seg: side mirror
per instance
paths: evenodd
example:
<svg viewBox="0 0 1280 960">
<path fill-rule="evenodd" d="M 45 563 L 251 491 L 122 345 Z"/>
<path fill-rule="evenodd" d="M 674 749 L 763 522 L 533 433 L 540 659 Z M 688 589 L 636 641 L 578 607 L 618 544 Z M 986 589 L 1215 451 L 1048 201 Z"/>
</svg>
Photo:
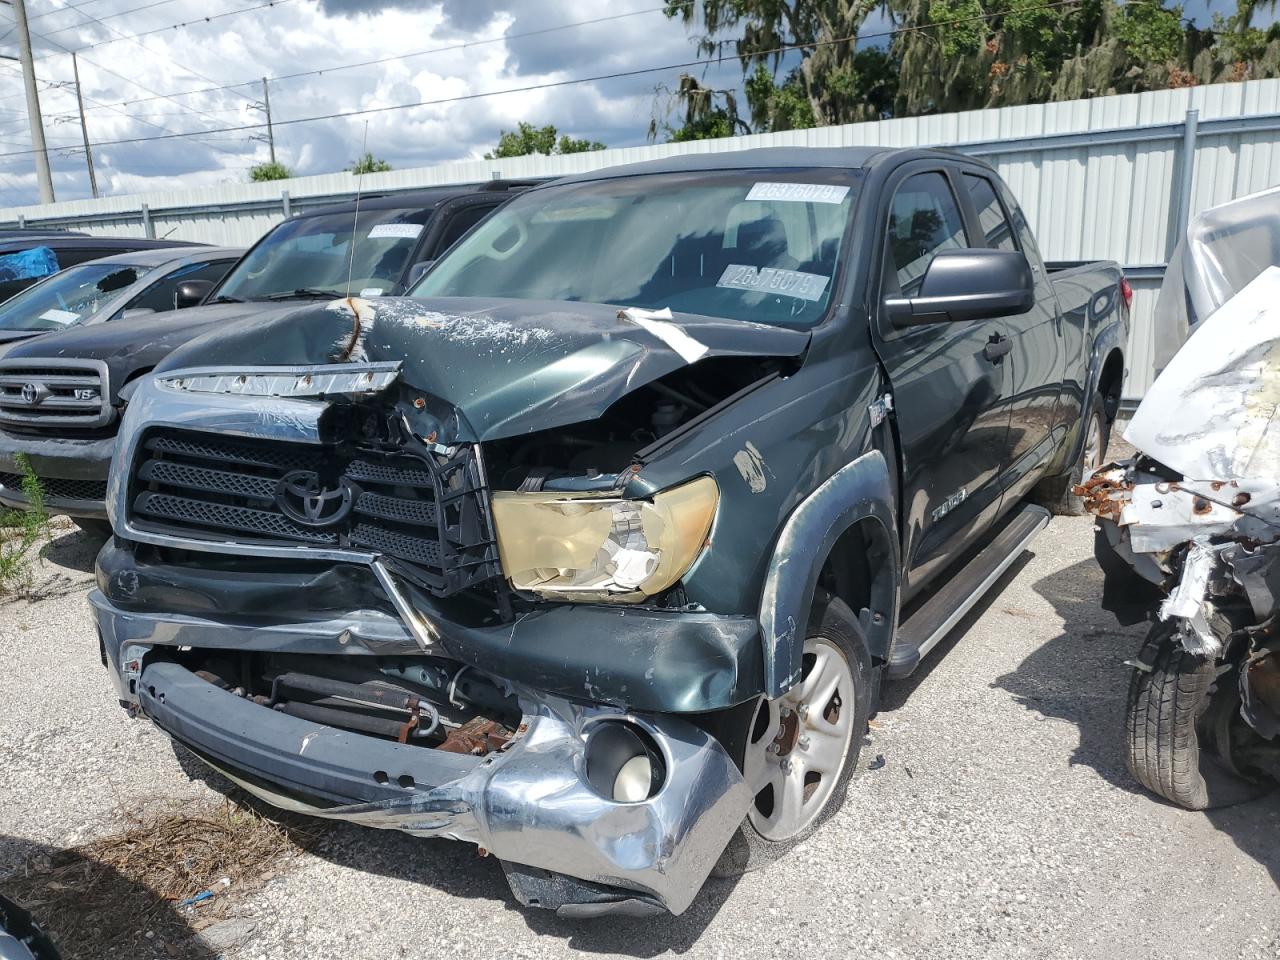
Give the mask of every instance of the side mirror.
<svg viewBox="0 0 1280 960">
<path fill-rule="evenodd" d="M 208 280 L 189 280 L 178 284 L 174 294 L 174 309 L 181 309 L 198 305 L 203 301 L 213 286 L 213 282 Z"/>
<path fill-rule="evenodd" d="M 434 260 L 426 260 L 415 264 L 411 267 L 406 284 L 406 289 L 410 288 L 418 282 L 427 271 L 434 263 Z"/>
<path fill-rule="evenodd" d="M 886 297 L 883 306 L 895 327 L 996 318 L 1025 313 L 1035 305 L 1035 283 L 1029 263 L 1022 252 L 985 249 L 955 249 L 938 253 L 927 267 L 917 297 Z"/>
</svg>

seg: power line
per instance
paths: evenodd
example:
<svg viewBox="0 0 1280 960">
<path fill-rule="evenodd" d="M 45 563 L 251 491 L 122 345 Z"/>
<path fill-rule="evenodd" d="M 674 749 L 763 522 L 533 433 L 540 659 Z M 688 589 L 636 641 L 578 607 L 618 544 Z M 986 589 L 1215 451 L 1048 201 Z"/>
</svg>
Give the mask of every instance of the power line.
<svg viewBox="0 0 1280 960">
<path fill-rule="evenodd" d="M 75 9 L 76 13 L 93 21 L 114 35 L 117 39 L 128 40 L 149 53 L 159 55 L 190 75 L 210 83 L 217 83 L 217 81 L 198 72 L 185 65 L 180 63 L 162 51 L 153 50 L 140 42 L 133 36 L 125 36 L 104 22 L 102 18 L 97 17 L 80 9 Z M 253 98 L 237 92 L 237 95 L 253 103 Z M 97 44 L 82 48 L 78 48 L 76 52 L 85 49 L 90 49 Z M 287 0 L 276 0 L 276 2 L 287 2 Z"/>
<path fill-rule="evenodd" d="M 67 4 L 37 14 L 28 18 L 29 23 L 54 15 L 88 5 L 95 2 L 101 2 L 101 0 L 81 0 L 81 3 L 71 4 Z M 164 0 L 164 2 L 176 2 L 176 0 Z"/>
<path fill-rule="evenodd" d="M 227 17 L 277 6 L 290 2 L 292 0 L 267 0 L 267 2 L 250 7 L 238 9 L 210 15 L 149 30 L 129 35 L 120 35 L 113 39 L 99 41 L 77 48 L 77 52 L 90 49 L 123 40 L 131 40 L 173 30 L 210 22 Z M 143 7 L 138 9 L 147 9 L 150 7 Z"/>
<path fill-rule="evenodd" d="M 156 2 L 105 15 L 102 19 L 113 19 L 150 9 L 178 1 L 176 0 L 156 0 Z M 83 3 L 59 8 L 41 15 L 46 16 L 76 7 L 87 5 L 96 0 L 87 0 Z M 75 29 L 74 25 L 50 31 L 52 33 L 60 33 L 70 29 Z"/>
<path fill-rule="evenodd" d="M 667 7 L 651 7 L 644 9 L 610 15 L 513 34 L 509 34 L 402 54 L 266 78 L 272 83 L 320 75 L 434 54 L 457 51 L 494 43 L 525 38 L 656 12 L 663 12 Z M 255 78 L 247 81 L 174 93 L 163 97 L 170 99 L 259 84 L 260 80 Z M 148 102 L 162 97 L 151 97 L 118 102 L 117 105 L 126 106 Z M 680 6 L 695 0 L 682 0 Z"/>
<path fill-rule="evenodd" d="M 165 94 L 160 94 L 136 80 L 104 66 L 96 61 L 81 57 L 85 62 L 97 68 L 160 98 L 166 98 Z M 147 138 L 135 138 L 123 142 L 135 142 L 148 139 L 164 139 L 181 136 L 197 137 L 208 131 L 192 131 L 185 133 L 175 133 L 158 124 L 142 121 L 148 125 L 166 131 L 166 136 Z M 73 52 L 60 43 L 42 34 L 35 34 L 41 39 L 52 44 L 68 54 Z M 132 119 L 129 114 L 110 106 L 86 97 L 92 103 L 105 107 Z M 209 117 L 216 123 L 221 123 L 222 121 L 196 108 L 187 107 L 188 111 Z M 113 141 L 104 141 L 103 145 L 111 145 Z M 214 148 L 230 153 L 222 148 Z"/>
<path fill-rule="evenodd" d="M 626 78 L 694 66 L 706 66 L 710 61 L 697 59 L 657 66 L 542 83 L 431 100 L 337 112 L 329 114 L 274 121 L 276 126 L 290 126 L 305 123 L 399 111 L 420 107 L 453 104 L 509 94 L 558 88 L 584 83 Z M 929 30 L 953 24 L 993 19 L 1011 12 L 1006 10 L 906 27 L 859 36 L 855 34 L 839 38 L 782 45 L 753 53 L 753 57 L 768 57 L 795 51 L 819 48 L 864 39 L 873 39 Z M 266 123 L 261 123 L 142 138 L 133 138 L 99 142 L 103 146 L 181 138 L 210 134 L 264 129 Z M 1079 4 L 1082 0 L 1054 0 L 1050 2 L 1022 8 L 1020 13 Z M 31 150 L 0 154 L 0 159 L 29 154 Z"/>
</svg>

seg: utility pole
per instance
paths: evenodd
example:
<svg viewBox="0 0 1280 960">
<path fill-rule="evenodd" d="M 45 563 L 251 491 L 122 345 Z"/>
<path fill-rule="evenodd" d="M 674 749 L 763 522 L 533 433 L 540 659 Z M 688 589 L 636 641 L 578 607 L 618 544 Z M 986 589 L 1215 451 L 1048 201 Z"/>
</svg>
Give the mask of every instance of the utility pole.
<svg viewBox="0 0 1280 960">
<path fill-rule="evenodd" d="M 18 37 L 20 61 L 23 72 L 27 108 L 31 129 L 31 135 L 42 204 L 54 203 L 54 194 L 39 102 L 26 12 L 24 0 L 5 0 L 12 5 L 15 15 L 15 29 Z"/>
<path fill-rule="evenodd" d="M 273 165 L 276 163 L 276 157 L 272 124 L 269 97 L 269 91 L 267 78 L 265 76 L 262 80 L 264 99 L 264 108 L 266 119 L 268 140 L 270 155 L 270 160 Z"/>
<path fill-rule="evenodd" d="M 96 179 L 92 152 L 87 130 L 84 107 L 81 92 L 81 85 L 78 72 L 78 65 L 76 54 L 72 52 L 73 73 L 79 113 L 80 123 L 85 151 L 89 181 L 93 198 L 98 198 L 99 194 Z"/>
</svg>

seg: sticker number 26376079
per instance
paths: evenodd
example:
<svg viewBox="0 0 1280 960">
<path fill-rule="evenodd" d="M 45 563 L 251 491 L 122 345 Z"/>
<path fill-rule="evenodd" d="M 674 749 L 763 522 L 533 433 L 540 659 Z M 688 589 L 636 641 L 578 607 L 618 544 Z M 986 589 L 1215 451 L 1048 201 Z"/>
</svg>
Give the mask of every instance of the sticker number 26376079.
<svg viewBox="0 0 1280 960">
<path fill-rule="evenodd" d="M 828 280 L 825 276 L 799 271 L 769 267 L 759 268 L 750 265 L 730 264 L 726 268 L 717 283 L 718 287 L 744 290 L 763 293 L 774 293 L 816 302 L 822 298 Z"/>
</svg>

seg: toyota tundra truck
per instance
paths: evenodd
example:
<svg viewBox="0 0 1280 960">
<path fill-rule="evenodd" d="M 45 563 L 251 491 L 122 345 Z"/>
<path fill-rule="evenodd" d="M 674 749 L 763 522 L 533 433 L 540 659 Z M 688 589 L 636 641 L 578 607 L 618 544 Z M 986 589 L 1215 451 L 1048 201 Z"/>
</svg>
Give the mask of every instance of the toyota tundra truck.
<svg viewBox="0 0 1280 960">
<path fill-rule="evenodd" d="M 107 498 L 115 535 L 100 552 L 91 606 L 118 699 L 248 791 L 282 807 L 382 828 L 467 841 L 500 859 L 517 901 L 572 917 L 685 911 L 708 876 L 736 874 L 779 858 L 840 808 L 883 682 L 908 675 L 1047 524 L 1051 510 L 1080 511 L 1070 487 L 1098 462 L 1119 400 L 1130 291 L 1115 263 L 1045 264 L 1015 199 L 989 165 L 941 150 L 768 149 L 694 155 L 598 171 L 532 189 L 514 198 L 445 254 L 404 298 L 340 297 L 208 334 L 168 356 L 135 390 L 122 422 Z"/>
</svg>

